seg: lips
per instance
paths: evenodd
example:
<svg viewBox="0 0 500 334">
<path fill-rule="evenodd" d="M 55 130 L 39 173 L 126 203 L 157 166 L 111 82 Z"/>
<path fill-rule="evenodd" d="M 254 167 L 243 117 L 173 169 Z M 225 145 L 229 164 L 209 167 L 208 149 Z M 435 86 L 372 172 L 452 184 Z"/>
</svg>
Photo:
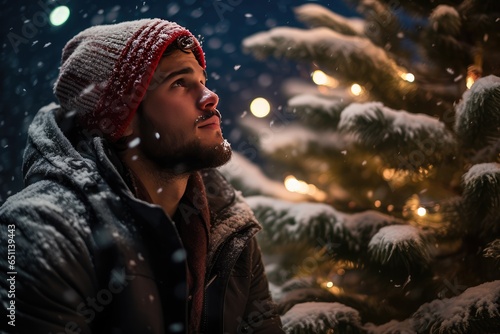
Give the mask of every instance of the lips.
<svg viewBox="0 0 500 334">
<path fill-rule="evenodd" d="M 216 109 L 212 110 L 210 110 L 209 113 L 198 117 L 195 122 L 198 128 L 204 128 L 215 127 L 220 128 L 221 119 L 221 115 L 219 111 Z"/>
<path fill-rule="evenodd" d="M 201 122 L 198 126 L 198 128 L 220 128 L 220 120 L 216 115 L 212 115 L 208 120 Z"/>
</svg>

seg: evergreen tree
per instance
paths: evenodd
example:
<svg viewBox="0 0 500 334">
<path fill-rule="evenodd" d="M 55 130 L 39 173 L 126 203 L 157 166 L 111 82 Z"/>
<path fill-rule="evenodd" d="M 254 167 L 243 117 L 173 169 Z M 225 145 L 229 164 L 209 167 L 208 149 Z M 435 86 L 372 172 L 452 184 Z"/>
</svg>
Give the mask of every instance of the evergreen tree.
<svg viewBox="0 0 500 334">
<path fill-rule="evenodd" d="M 309 4 L 296 8 L 296 15 L 308 28 L 279 27 L 245 38 L 243 47 L 259 59 L 273 57 L 310 65 L 315 84 L 288 86 L 289 106 L 277 112 L 287 121 L 278 126 L 250 117 L 242 117 L 241 124 L 258 143 L 262 154 L 274 168 L 261 172 L 240 154 L 223 171 L 244 193 L 264 228 L 261 239 L 273 292 L 287 333 L 499 333 L 500 326 L 500 2 L 492 0 L 405 1 L 383 0 L 350 1 L 362 18 L 345 18 L 319 5 Z M 284 177 L 287 188 L 276 180 Z"/>
</svg>

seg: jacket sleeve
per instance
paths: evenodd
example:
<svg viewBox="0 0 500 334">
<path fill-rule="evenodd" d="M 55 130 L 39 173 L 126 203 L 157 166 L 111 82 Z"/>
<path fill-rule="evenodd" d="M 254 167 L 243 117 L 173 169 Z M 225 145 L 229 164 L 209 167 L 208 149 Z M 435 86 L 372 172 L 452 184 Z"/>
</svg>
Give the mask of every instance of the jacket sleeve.
<svg viewBox="0 0 500 334">
<path fill-rule="evenodd" d="M 97 292 L 91 257 L 83 236 L 88 233 L 75 214 L 76 207 L 63 205 L 69 203 L 69 198 L 58 198 L 60 202 L 49 201 L 50 189 L 46 193 L 34 199 L 16 195 L 9 199 L 0 209 L 0 230 L 2 238 L 0 245 L 0 253 L 5 255 L 0 258 L 0 297 L 3 305 L 7 306 L 7 322 L 3 318 L 2 326 L 6 333 L 91 333 L 89 323 L 92 309 L 88 302 Z"/>
<path fill-rule="evenodd" d="M 251 255 L 251 279 L 249 295 L 243 321 L 248 333 L 261 334 L 269 334 L 284 333 L 279 315 L 277 313 L 275 304 L 272 300 L 269 290 L 269 284 L 264 270 L 264 266 L 262 260 L 261 251 L 255 237 L 250 241 Z"/>
</svg>

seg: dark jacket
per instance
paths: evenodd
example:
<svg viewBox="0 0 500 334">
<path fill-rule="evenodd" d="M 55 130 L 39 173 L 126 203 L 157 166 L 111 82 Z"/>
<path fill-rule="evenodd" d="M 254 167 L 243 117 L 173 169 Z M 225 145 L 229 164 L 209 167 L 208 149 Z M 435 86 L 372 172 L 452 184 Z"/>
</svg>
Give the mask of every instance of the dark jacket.
<svg viewBox="0 0 500 334">
<path fill-rule="evenodd" d="M 2 303 L 12 313 L 11 300 L 15 301 L 15 328 L 2 319 L 2 326 L 10 333 L 182 333 L 186 331 L 188 294 L 186 282 L 187 268 L 181 240 L 173 222 L 160 207 L 137 199 L 127 186 L 111 151 L 102 139 L 83 134 L 73 138 L 74 132 L 70 119 L 58 115 L 58 107 L 54 104 L 41 109 L 30 126 L 23 167 L 26 189 L 8 199 L 0 209 L 1 237 L 9 236 L 15 246 L 15 261 L 9 263 L 5 255 L 0 258 L 0 291 Z M 201 329 L 203 333 L 282 333 L 269 293 L 259 248 L 254 236 L 261 227 L 242 198 L 215 169 L 202 172 L 210 209 L 211 226 Z M 0 254 L 8 254 L 7 243 L 1 241 Z"/>
</svg>

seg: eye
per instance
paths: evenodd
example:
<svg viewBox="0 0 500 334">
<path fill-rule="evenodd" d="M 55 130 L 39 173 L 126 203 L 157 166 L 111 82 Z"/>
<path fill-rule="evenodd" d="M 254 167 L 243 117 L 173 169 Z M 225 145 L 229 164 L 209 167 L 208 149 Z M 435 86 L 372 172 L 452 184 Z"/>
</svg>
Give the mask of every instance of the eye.
<svg viewBox="0 0 500 334">
<path fill-rule="evenodd" d="M 172 87 L 182 87 L 186 86 L 185 80 L 182 78 L 177 80 L 172 83 Z"/>
</svg>

